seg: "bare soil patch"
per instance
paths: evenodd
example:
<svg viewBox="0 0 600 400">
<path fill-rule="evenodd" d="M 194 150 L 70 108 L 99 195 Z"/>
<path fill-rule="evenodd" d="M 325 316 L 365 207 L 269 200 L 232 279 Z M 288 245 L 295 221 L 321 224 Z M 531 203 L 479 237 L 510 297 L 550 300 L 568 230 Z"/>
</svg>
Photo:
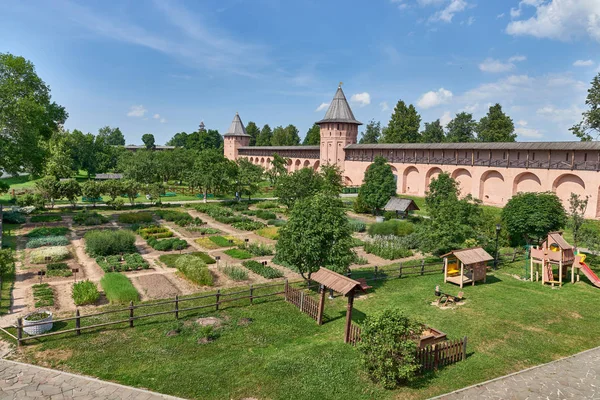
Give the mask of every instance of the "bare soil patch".
<svg viewBox="0 0 600 400">
<path fill-rule="evenodd" d="M 132 282 L 142 297 L 142 300 L 149 299 L 155 299 L 172 298 L 177 295 L 181 294 L 181 291 L 174 285 L 162 274 L 151 274 L 134 277 L 131 278 Z"/>
<path fill-rule="evenodd" d="M 222 322 L 223 322 L 220 318 L 214 317 L 202 317 L 204 318 L 199 318 L 195 321 L 197 325 L 204 326 L 210 326 L 217 327 L 221 326 Z"/>
</svg>

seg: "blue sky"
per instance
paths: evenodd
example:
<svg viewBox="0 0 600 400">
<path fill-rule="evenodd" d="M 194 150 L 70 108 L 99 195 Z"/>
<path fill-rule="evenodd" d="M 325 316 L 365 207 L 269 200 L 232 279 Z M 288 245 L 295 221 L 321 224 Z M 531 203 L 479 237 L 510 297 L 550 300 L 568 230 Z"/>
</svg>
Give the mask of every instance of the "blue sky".
<svg viewBox="0 0 600 400">
<path fill-rule="evenodd" d="M 519 140 L 574 140 L 567 128 L 580 119 L 589 82 L 600 70 L 600 0 L 305 0 L 301 1 L 253 0 L 219 0 L 185 1 L 178 0 L 82 1 L 57 1 L 1 2 L 0 25 L 0 51 L 21 55 L 33 61 L 41 77 L 51 86 L 53 99 L 66 107 L 70 115 L 65 128 L 95 132 L 103 125 L 120 126 L 128 143 L 141 143 L 141 134 L 153 133 L 161 145 L 177 132 L 195 130 L 202 119 L 208 127 L 225 133 L 236 111 L 245 123 L 252 120 L 261 125 L 296 125 L 303 136 L 308 128 L 323 116 L 340 80 L 357 118 L 365 123 L 374 118 L 386 124 L 398 99 L 415 104 L 425 123 L 440 118 L 444 124 L 456 113 L 467 109 L 480 119 L 491 103 L 500 102 L 516 124 Z"/>
</svg>

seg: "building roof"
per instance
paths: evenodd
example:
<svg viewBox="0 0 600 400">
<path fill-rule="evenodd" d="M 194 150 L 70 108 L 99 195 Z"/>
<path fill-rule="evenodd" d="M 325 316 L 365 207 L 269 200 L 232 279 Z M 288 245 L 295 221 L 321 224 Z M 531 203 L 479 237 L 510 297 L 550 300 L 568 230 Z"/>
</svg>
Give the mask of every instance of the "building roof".
<svg viewBox="0 0 600 400">
<path fill-rule="evenodd" d="M 225 136 L 242 136 L 251 137 L 246 132 L 245 128 L 237 111 L 228 130 L 224 135 Z"/>
<path fill-rule="evenodd" d="M 328 109 L 324 118 L 316 123 L 318 124 L 327 123 L 349 123 L 353 124 L 362 125 L 360 121 L 356 120 L 350 107 L 342 90 L 341 86 L 339 86 L 335 95 Z"/>
<path fill-rule="evenodd" d="M 566 242 L 562 235 L 562 232 L 550 232 L 548 235 L 548 240 L 551 242 L 547 244 L 550 245 L 553 243 L 556 243 L 562 250 L 566 250 L 573 249 L 573 246 Z"/>
<path fill-rule="evenodd" d="M 412 199 L 408 199 L 395 197 L 392 197 L 385 206 L 384 209 L 386 211 L 396 211 L 405 212 L 415 210 L 421 210 Z"/>
<path fill-rule="evenodd" d="M 126 145 L 123 147 L 127 150 L 131 150 L 146 149 L 146 145 Z M 152 148 L 155 150 L 170 150 L 175 149 L 175 146 L 157 145 Z"/>
<path fill-rule="evenodd" d="M 358 288 L 362 290 L 362 286 L 360 282 L 357 281 L 323 267 L 321 267 L 318 271 L 312 274 L 310 279 L 323 285 L 328 288 L 332 289 L 337 292 L 345 295 L 353 290 Z"/>
<path fill-rule="evenodd" d="M 312 150 L 310 151 L 320 150 L 320 146 L 302 146 L 298 145 L 300 146 L 243 146 L 239 148 L 240 150 L 244 149 L 245 150 L 271 150 L 275 151 L 280 150 Z"/>
<path fill-rule="evenodd" d="M 563 142 L 480 142 L 458 143 L 405 143 L 383 144 L 352 144 L 345 147 L 345 149 L 404 149 L 411 150 L 416 149 L 447 150 L 519 150 L 523 151 L 530 150 L 587 150 L 592 151 L 596 150 L 600 151 L 600 141 L 591 141 L 587 142 L 575 141 L 565 141 Z"/>
<path fill-rule="evenodd" d="M 123 174 L 117 173 L 106 173 L 102 174 L 96 174 L 95 177 L 96 180 L 102 180 L 117 179 L 121 179 L 123 178 Z"/>
<path fill-rule="evenodd" d="M 448 253 L 443 255 L 442 257 L 446 257 L 450 255 L 453 255 L 463 263 L 463 264 L 468 265 L 477 263 L 490 261 L 495 259 L 481 247 L 476 247 L 474 248 L 464 249 L 458 250 L 454 250 Z"/>
</svg>

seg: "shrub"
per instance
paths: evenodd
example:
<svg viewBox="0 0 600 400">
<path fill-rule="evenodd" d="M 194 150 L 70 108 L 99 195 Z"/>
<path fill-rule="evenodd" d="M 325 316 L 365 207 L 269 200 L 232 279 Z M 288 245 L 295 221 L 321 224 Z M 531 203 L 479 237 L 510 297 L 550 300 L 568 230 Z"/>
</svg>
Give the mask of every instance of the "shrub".
<svg viewBox="0 0 600 400">
<path fill-rule="evenodd" d="M 385 259 L 390 260 L 407 257 L 413 255 L 412 251 L 408 249 L 406 241 L 402 238 L 391 235 L 389 236 L 375 236 L 373 240 L 364 243 L 364 249 L 367 253 L 376 255 Z"/>
<path fill-rule="evenodd" d="M 96 258 L 96 261 L 101 268 L 106 272 L 117 272 L 144 269 L 148 269 L 149 265 L 140 254 L 135 253 L 131 254 L 124 254 L 122 258 L 120 255 L 113 255 L 105 257 L 100 256 Z"/>
<path fill-rule="evenodd" d="M 69 231 L 68 227 L 40 227 L 32 230 L 25 236 L 32 238 L 48 236 L 62 236 L 66 235 Z"/>
<path fill-rule="evenodd" d="M 366 203 L 361 195 L 359 194 L 355 200 L 353 204 L 353 211 L 358 214 L 369 213 L 372 211 L 368 205 Z"/>
<path fill-rule="evenodd" d="M 46 269 L 46 276 L 51 277 L 55 276 L 58 277 L 68 277 L 72 276 L 72 271 L 68 264 L 63 262 L 59 262 L 57 263 L 53 263 L 47 264 Z"/>
<path fill-rule="evenodd" d="M 29 239 L 26 245 L 27 248 L 36 248 L 44 246 L 66 246 L 71 242 L 64 236 L 47 236 L 45 237 L 38 237 Z"/>
<path fill-rule="evenodd" d="M 246 220 L 248 221 L 235 222 L 230 225 L 234 227 L 235 228 L 241 230 L 248 231 L 252 231 L 260 229 L 265 227 L 266 225 L 263 223 L 255 221 L 250 220 Z"/>
<path fill-rule="evenodd" d="M 190 245 L 185 240 L 177 238 L 158 240 L 152 237 L 146 242 L 155 250 L 162 251 L 181 250 L 186 248 Z"/>
<path fill-rule="evenodd" d="M 226 275 L 231 279 L 235 281 L 243 281 L 248 280 L 248 272 L 244 269 L 240 267 L 236 266 L 229 266 L 229 265 L 218 269 Z"/>
<path fill-rule="evenodd" d="M 368 231 L 369 235 L 373 236 L 380 235 L 384 235 L 406 236 L 414 232 L 414 225 L 408 221 L 392 220 L 382 222 L 373 224 L 369 226 Z"/>
<path fill-rule="evenodd" d="M 128 213 L 123 213 L 118 216 L 118 221 L 125 224 L 144 223 L 149 223 L 153 221 L 153 214 L 149 212 L 132 212 Z"/>
<path fill-rule="evenodd" d="M 255 233 L 263 237 L 274 240 L 277 240 L 279 237 L 278 230 L 280 229 L 277 227 L 266 227 L 256 231 Z"/>
<path fill-rule="evenodd" d="M 253 260 L 249 260 L 242 263 L 242 265 L 251 271 L 265 278 L 269 279 L 273 279 L 283 277 L 283 273 L 277 269 L 267 266 L 266 266 L 259 262 Z"/>
<path fill-rule="evenodd" d="M 279 204 L 277 202 L 273 201 L 267 201 L 263 202 L 260 202 L 256 204 L 256 208 L 261 209 L 272 209 L 279 208 Z"/>
<path fill-rule="evenodd" d="M 274 250 L 272 246 L 265 245 L 261 243 L 249 243 L 244 249 L 251 253 L 255 256 L 269 256 L 274 254 Z"/>
<path fill-rule="evenodd" d="M 94 211 L 92 212 L 85 210 L 78 213 L 73 216 L 73 220 L 76 224 L 81 225 L 89 226 L 100 225 L 108 222 L 109 220 L 108 218 Z"/>
<path fill-rule="evenodd" d="M 186 226 L 185 229 L 192 232 L 198 232 L 198 233 L 211 235 L 212 234 L 217 234 L 221 232 L 218 229 L 214 228 L 207 227 L 191 226 Z"/>
<path fill-rule="evenodd" d="M 237 212 L 248 210 L 249 204 L 247 203 L 236 202 L 234 203 L 229 203 L 225 204 L 225 206 L 235 211 L 239 211 Z"/>
<path fill-rule="evenodd" d="M 366 223 L 362 221 L 354 219 L 349 219 L 349 225 L 352 231 L 355 232 L 362 232 L 366 231 Z"/>
<path fill-rule="evenodd" d="M 99 298 L 100 294 L 95 284 L 88 280 L 78 282 L 73 285 L 72 293 L 72 297 L 76 305 L 81 306 L 81 305 L 92 304 L 96 303 Z"/>
<path fill-rule="evenodd" d="M 194 218 L 186 212 L 177 211 L 171 210 L 165 210 L 164 209 L 155 211 L 155 214 L 161 218 L 167 221 L 173 222 L 180 226 L 184 227 L 191 224 L 200 225 L 204 223 L 200 218 Z"/>
<path fill-rule="evenodd" d="M 247 251 L 246 250 L 238 249 L 229 249 L 224 251 L 224 253 L 234 258 L 239 259 L 249 259 L 253 257 L 253 255 Z"/>
<path fill-rule="evenodd" d="M 158 259 L 168 267 L 172 268 L 176 268 L 175 262 L 182 256 L 187 255 L 197 257 L 201 259 L 205 264 L 214 264 L 216 261 L 212 257 L 207 254 L 203 252 L 191 252 L 193 253 L 179 254 L 165 254 L 160 256 Z"/>
<path fill-rule="evenodd" d="M 172 237 L 174 233 L 167 228 L 159 226 L 151 226 L 149 227 L 145 227 L 137 229 L 137 233 L 145 239 L 149 239 L 152 238 L 156 239 Z"/>
<path fill-rule="evenodd" d="M 183 255 L 177 259 L 175 263 L 176 268 L 189 280 L 200 285 L 207 286 L 213 286 L 213 277 L 205 263 L 198 257 L 187 255 Z"/>
<path fill-rule="evenodd" d="M 366 258 L 357 256 L 354 261 L 354 264 L 359 265 L 365 265 L 369 263 L 367 259 Z"/>
<path fill-rule="evenodd" d="M 50 307 L 54 305 L 54 292 L 50 285 L 46 283 L 42 284 L 37 284 L 32 286 L 34 305 L 36 308 L 43 307 Z M 27 319 L 31 321 L 33 319 Z"/>
<path fill-rule="evenodd" d="M 283 226 L 286 225 L 287 221 L 286 220 L 278 219 L 267 220 L 267 224 L 270 225 L 277 227 Z"/>
<path fill-rule="evenodd" d="M 125 230 L 95 230 L 86 233 L 84 237 L 86 244 L 86 252 L 92 256 L 103 256 L 114 255 L 122 253 L 132 253 L 136 252 L 135 241 L 135 236 L 132 232 Z"/>
<path fill-rule="evenodd" d="M 420 367 L 416 359 L 417 344 L 412 338 L 421 332 L 421 324 L 404 315 L 400 310 L 389 309 L 365 318 L 361 328 L 361 340 L 357 347 L 361 354 L 361 363 L 373 381 L 377 382 L 387 389 L 393 389 L 399 384 L 409 381 L 414 377 Z"/>
<path fill-rule="evenodd" d="M 7 211 L 9 212 L 5 212 L 1 213 L 3 214 L 2 218 L 4 223 L 17 224 L 22 224 L 26 222 L 26 220 L 25 216 L 18 212 L 12 211 Z"/>
<path fill-rule="evenodd" d="M 275 213 L 268 211 L 263 210 L 259 210 L 256 212 L 256 216 L 261 219 L 266 220 L 273 220 L 277 218 L 277 216 Z"/>
<path fill-rule="evenodd" d="M 61 261 L 70 257 L 70 252 L 66 247 L 62 246 L 54 246 L 50 247 L 46 247 L 33 250 L 30 254 L 30 259 L 31 263 L 36 264 L 40 264 L 44 263 Z"/>
<path fill-rule="evenodd" d="M 104 275 L 101 280 L 100 283 L 108 300 L 113 304 L 126 304 L 130 302 L 139 300 L 139 294 L 129 279 L 125 276 L 119 273 L 113 272 L 109 272 Z"/>
<path fill-rule="evenodd" d="M 53 222 L 62 221 L 62 217 L 60 215 L 54 214 L 49 214 L 45 215 L 35 215 L 31 216 L 30 221 L 30 222 L 34 223 L 41 222 Z"/>
</svg>

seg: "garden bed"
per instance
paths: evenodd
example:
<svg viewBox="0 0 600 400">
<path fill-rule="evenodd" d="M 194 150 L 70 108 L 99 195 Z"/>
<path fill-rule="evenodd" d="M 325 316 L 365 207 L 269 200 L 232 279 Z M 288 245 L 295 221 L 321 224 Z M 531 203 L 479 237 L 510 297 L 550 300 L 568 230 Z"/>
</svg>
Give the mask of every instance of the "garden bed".
<svg viewBox="0 0 600 400">
<path fill-rule="evenodd" d="M 149 264 L 140 254 L 134 253 L 119 255 L 101 256 L 96 258 L 96 262 L 104 272 L 113 272 L 132 271 L 150 268 Z"/>
<path fill-rule="evenodd" d="M 176 268 L 176 260 L 184 255 L 189 255 L 197 257 L 201 259 L 204 263 L 209 264 L 207 265 L 217 263 L 212 257 L 207 254 L 203 252 L 191 252 L 193 253 L 177 254 L 164 254 L 159 257 L 159 261 L 166 265 L 167 267 L 172 268 Z"/>
<path fill-rule="evenodd" d="M 284 276 L 282 272 L 272 267 L 264 265 L 256 261 L 250 260 L 242 263 L 243 266 L 253 272 L 267 279 L 271 279 L 280 278 Z"/>
<path fill-rule="evenodd" d="M 200 238 L 195 240 L 196 243 L 205 248 L 210 250 L 212 249 L 216 249 L 228 247 L 238 246 L 244 243 L 242 240 L 235 238 L 231 236 L 209 236 L 211 237 Z"/>
</svg>

